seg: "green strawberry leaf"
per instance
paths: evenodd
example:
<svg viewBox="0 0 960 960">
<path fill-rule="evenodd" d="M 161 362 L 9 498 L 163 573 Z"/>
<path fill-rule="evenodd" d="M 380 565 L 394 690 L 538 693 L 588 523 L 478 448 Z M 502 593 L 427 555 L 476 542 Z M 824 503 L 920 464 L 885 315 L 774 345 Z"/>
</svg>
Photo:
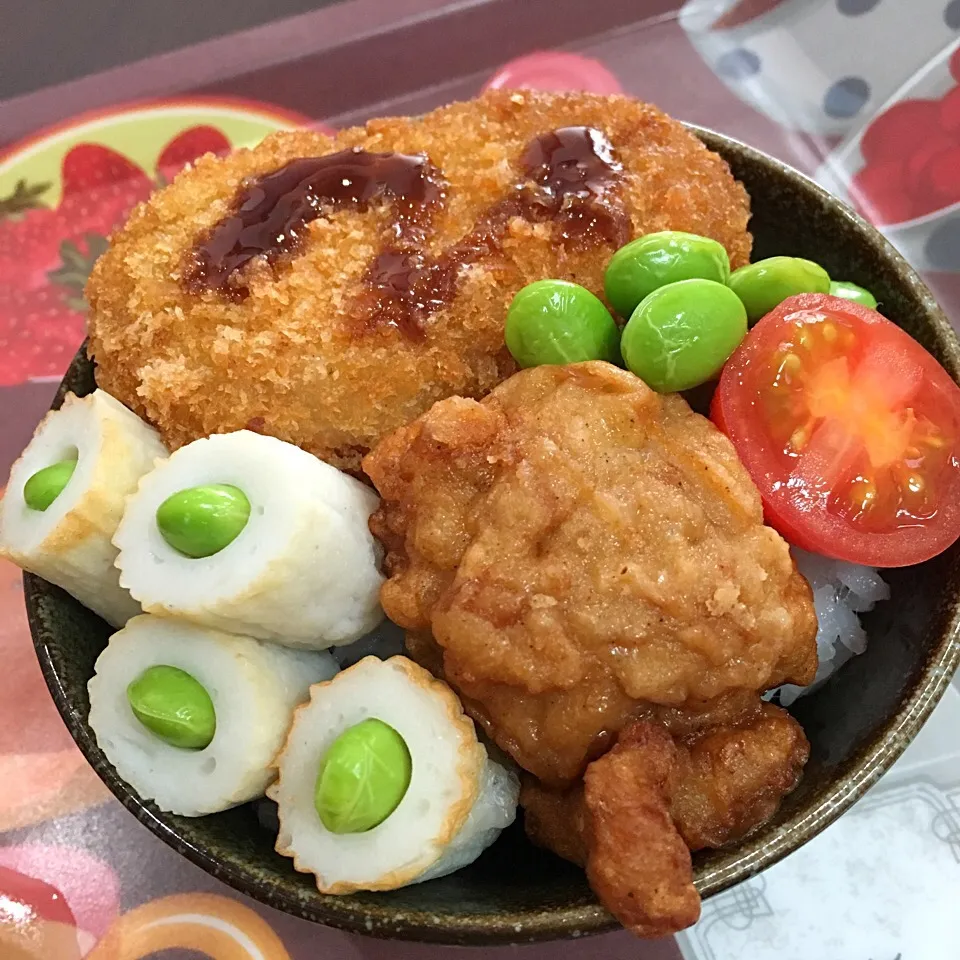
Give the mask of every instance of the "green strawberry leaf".
<svg viewBox="0 0 960 960">
<path fill-rule="evenodd" d="M 89 308 L 88 304 L 84 297 L 78 297 L 64 296 L 63 300 L 73 311 L 80 313 L 86 313 Z"/>
<path fill-rule="evenodd" d="M 63 289 L 65 302 L 75 310 L 86 312 L 87 306 L 84 296 L 84 290 L 87 280 L 95 262 L 108 248 L 108 239 L 97 234 L 87 233 L 84 238 L 85 249 L 71 241 L 63 241 L 60 247 L 61 265 L 47 274 L 49 281 L 55 286 Z"/>
<path fill-rule="evenodd" d="M 5 197 L 0 197 L 0 219 L 17 217 L 29 210 L 44 206 L 41 198 L 52 186 L 52 182 L 45 182 L 30 184 L 24 179 L 19 179 L 16 184 L 13 193 Z"/>
</svg>

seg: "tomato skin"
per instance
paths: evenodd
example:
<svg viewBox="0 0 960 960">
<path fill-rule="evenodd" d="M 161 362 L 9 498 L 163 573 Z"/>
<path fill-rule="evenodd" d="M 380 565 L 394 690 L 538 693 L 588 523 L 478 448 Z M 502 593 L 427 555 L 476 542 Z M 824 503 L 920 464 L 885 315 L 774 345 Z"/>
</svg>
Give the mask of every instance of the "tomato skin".
<svg viewBox="0 0 960 960">
<path fill-rule="evenodd" d="M 832 558 L 877 567 L 897 567 L 918 564 L 944 551 L 960 537 L 960 388 L 941 365 L 904 331 L 872 309 L 823 294 L 801 294 L 785 301 L 755 326 L 725 365 L 711 405 L 711 420 L 730 439 L 762 497 L 766 520 L 791 544 Z M 904 363 L 891 367 L 891 386 L 895 391 L 898 375 L 903 369 L 919 367 L 923 374 L 920 389 L 929 408 L 935 409 L 950 446 L 933 516 L 909 526 L 891 523 L 889 531 L 866 530 L 820 506 L 789 471 L 777 443 L 771 439 L 760 401 L 763 371 L 770 368 L 770 359 L 794 330 L 794 316 L 804 311 L 814 311 L 851 327 L 863 342 L 881 342 Z"/>
</svg>

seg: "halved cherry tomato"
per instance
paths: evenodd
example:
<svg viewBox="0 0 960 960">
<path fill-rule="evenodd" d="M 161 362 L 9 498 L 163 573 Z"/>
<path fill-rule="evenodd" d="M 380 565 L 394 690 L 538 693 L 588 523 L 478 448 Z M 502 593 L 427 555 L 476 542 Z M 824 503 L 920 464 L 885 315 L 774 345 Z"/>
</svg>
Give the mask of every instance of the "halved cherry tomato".
<svg viewBox="0 0 960 960">
<path fill-rule="evenodd" d="M 907 566 L 938 555 L 960 537 L 960 389 L 940 364 L 903 330 L 873 310 L 847 300 L 820 294 L 802 294 L 786 300 L 755 325 L 724 367 L 711 407 L 711 418 L 731 440 L 763 499 L 767 521 L 794 545 L 835 558 L 880 567 Z"/>
</svg>

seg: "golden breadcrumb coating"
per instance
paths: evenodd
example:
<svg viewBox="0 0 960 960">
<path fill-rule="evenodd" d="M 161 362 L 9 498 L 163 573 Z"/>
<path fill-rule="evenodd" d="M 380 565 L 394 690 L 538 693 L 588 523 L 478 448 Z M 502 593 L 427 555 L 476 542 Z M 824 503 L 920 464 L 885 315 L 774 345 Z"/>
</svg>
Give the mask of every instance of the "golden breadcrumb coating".
<svg viewBox="0 0 960 960">
<path fill-rule="evenodd" d="M 592 126 L 606 133 L 624 170 L 615 189 L 628 212 L 634 235 L 670 228 L 712 236 L 726 246 L 734 268 L 749 262 L 749 198 L 725 165 L 678 122 L 652 107 L 624 97 L 496 91 L 474 101 L 446 106 L 421 119 L 387 118 L 343 131 L 334 139 L 308 131 L 276 133 L 252 150 L 240 150 L 222 160 L 207 155 L 135 211 L 94 269 L 86 291 L 91 305 L 90 351 L 97 364 L 97 383 L 157 426 L 171 448 L 208 434 L 250 427 L 294 443 L 340 467 L 357 471 L 361 457 L 383 437 L 449 395 L 481 397 L 516 369 L 502 342 L 504 319 L 509 300 L 524 284 L 547 276 L 575 280 L 598 294 L 613 244 L 564 245 L 555 223 L 511 219 L 499 253 L 465 270 L 454 299 L 428 317 L 420 340 L 390 326 L 361 330 L 349 313 L 361 290 L 364 271 L 389 240 L 394 208 L 382 202 L 363 213 L 342 209 L 311 222 L 301 251 L 272 267 L 261 260 L 249 263 L 242 274 L 250 296 L 238 303 L 217 292 L 187 293 L 184 268 L 197 243 L 232 209 L 245 179 L 272 172 L 295 158 L 324 155 L 355 146 L 378 152 L 425 153 L 448 182 L 445 204 L 431 224 L 429 251 L 439 253 L 470 232 L 477 220 L 519 182 L 519 160 L 527 143 L 539 134 L 565 126 Z"/>
<path fill-rule="evenodd" d="M 382 606 L 389 617 L 408 631 L 409 653 L 436 669 L 430 645 L 442 647 L 442 673 L 462 696 L 466 708 L 520 765 L 551 785 L 574 781 L 626 723 L 642 714 L 656 719 L 678 736 L 737 716 L 761 691 L 787 681 L 810 683 L 816 670 L 816 620 L 809 586 L 797 571 L 783 538 L 764 524 L 760 497 L 727 438 L 676 395 L 657 395 L 635 376 L 604 362 L 540 367 L 516 373 L 481 402 L 451 397 L 385 439 L 363 464 L 383 498 L 370 526 L 387 550 Z"/>
</svg>

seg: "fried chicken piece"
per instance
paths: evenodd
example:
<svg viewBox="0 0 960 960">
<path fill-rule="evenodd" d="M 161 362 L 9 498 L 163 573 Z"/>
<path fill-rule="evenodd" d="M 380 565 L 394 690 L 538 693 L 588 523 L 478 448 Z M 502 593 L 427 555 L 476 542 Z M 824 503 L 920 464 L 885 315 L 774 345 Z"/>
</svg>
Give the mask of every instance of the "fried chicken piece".
<svg viewBox="0 0 960 960">
<path fill-rule="evenodd" d="M 809 743 L 801 727 L 790 714 L 773 704 L 761 703 L 755 713 L 746 716 L 737 725 L 721 727 L 686 740 L 680 753 L 680 771 L 671 801 L 671 814 L 689 849 L 715 848 L 740 839 L 773 816 L 785 796 L 793 791 L 799 782 L 810 753 Z"/>
<path fill-rule="evenodd" d="M 646 722 L 631 726 L 615 747 L 587 768 L 584 779 L 584 794 L 588 881 L 602 903 L 628 929 L 641 936 L 651 938 L 667 936 L 696 923 L 700 914 L 700 898 L 693 884 L 690 852 L 670 820 L 669 799 L 676 774 L 676 749 L 665 729 Z"/>
<path fill-rule="evenodd" d="M 615 747 L 587 767 L 583 783 L 563 792 L 545 789 L 532 779 L 525 781 L 521 796 L 527 832 L 533 841 L 584 867 L 591 886 L 603 905 L 629 930 L 645 938 L 668 936 L 698 921 L 701 901 L 693 883 L 690 852 L 673 823 L 669 806 L 679 772 L 679 752 L 668 732 L 661 725 L 644 720 L 625 729 Z"/>
<path fill-rule="evenodd" d="M 700 901 L 693 886 L 690 850 L 720 846 L 741 838 L 771 816 L 781 801 L 797 785 L 810 748 L 798 723 L 782 709 L 758 700 L 739 725 L 716 728 L 691 739 L 674 742 L 663 726 L 647 720 L 630 724 L 607 754 L 587 767 L 583 783 L 564 791 L 546 789 L 532 778 L 525 778 L 521 796 L 527 832 L 533 841 L 586 868 L 591 885 L 605 906 L 627 927 L 643 937 L 666 936 L 697 921 Z"/>
<path fill-rule="evenodd" d="M 523 370 L 480 402 L 452 397 L 384 440 L 363 465 L 384 499 L 370 526 L 386 547 L 387 580 L 380 595 L 388 616 L 411 633 L 411 655 L 442 669 L 473 717 L 519 764 L 552 787 L 572 783 L 637 716 L 656 720 L 680 737 L 738 718 L 761 690 L 786 681 L 809 683 L 816 669 L 816 623 L 809 586 L 796 570 L 785 542 L 763 522 L 760 498 L 728 440 L 678 396 L 656 395 L 633 375 L 600 362 Z"/>
<path fill-rule="evenodd" d="M 339 467 L 357 471 L 362 456 L 384 436 L 451 394 L 480 398 L 516 369 L 502 338 L 505 312 L 515 292 L 530 281 L 546 277 L 573 279 L 602 296 L 604 267 L 619 240 L 563 241 L 563 222 L 512 217 L 486 255 L 454 276 L 452 295 L 424 317 L 415 337 L 395 324 L 360 323 L 368 267 L 398 234 L 397 206 L 382 195 L 366 209 L 328 209 L 302 229 L 300 248 L 272 266 L 256 256 L 239 271 L 248 295 L 238 300 L 219 290 L 196 290 L 189 282 L 191 257 L 216 226 L 233 213 L 246 184 L 299 158 L 327 155 L 349 148 L 426 155 L 447 185 L 422 241 L 426 256 L 437 257 L 450 250 L 522 182 L 521 159 L 533 137 L 567 126 L 588 126 L 603 132 L 612 144 L 615 161 L 623 167 L 609 191 L 626 216 L 624 238 L 669 228 L 712 236 L 727 248 L 734 268 L 749 262 L 748 197 L 726 165 L 681 125 L 654 108 L 624 97 L 494 91 L 475 101 L 448 106 L 419 119 L 390 117 L 340 132 L 335 139 L 307 131 L 276 133 L 252 150 L 240 150 L 222 160 L 208 155 L 135 211 L 95 267 L 86 291 L 91 306 L 90 353 L 96 362 L 98 384 L 156 425 L 171 448 L 212 433 L 249 427 L 295 443 Z"/>
</svg>

